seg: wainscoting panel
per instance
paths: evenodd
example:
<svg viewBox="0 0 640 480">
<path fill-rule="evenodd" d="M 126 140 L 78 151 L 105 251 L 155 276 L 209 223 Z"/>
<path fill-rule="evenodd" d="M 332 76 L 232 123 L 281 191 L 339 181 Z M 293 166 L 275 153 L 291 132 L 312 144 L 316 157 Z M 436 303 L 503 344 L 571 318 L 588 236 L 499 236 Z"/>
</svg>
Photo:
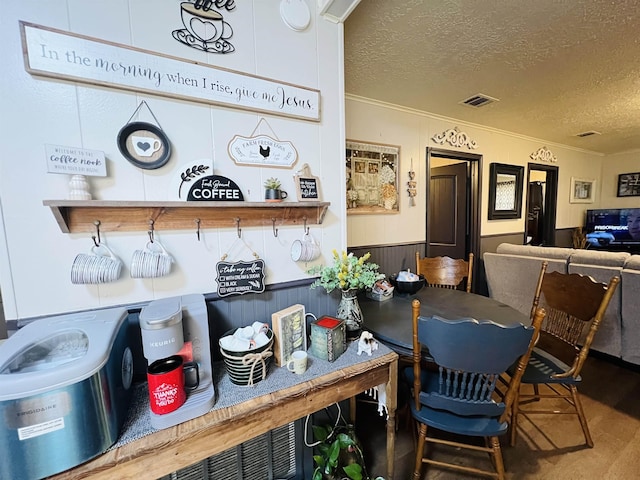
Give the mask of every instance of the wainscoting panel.
<svg viewBox="0 0 640 480">
<path fill-rule="evenodd" d="M 400 271 L 409 269 L 414 272 L 416 268 L 415 261 L 415 255 L 416 251 L 420 252 L 421 257 L 425 255 L 425 242 L 408 244 L 396 245 L 367 246 L 350 248 L 347 250 L 355 255 L 362 256 L 368 252 L 372 253 L 370 261 L 376 263 L 380 266 L 379 271 L 386 274 L 387 277 Z"/>
<path fill-rule="evenodd" d="M 310 289 L 311 280 L 301 282 L 291 282 L 287 284 L 280 284 L 261 294 L 247 294 L 239 296 L 220 298 L 212 295 L 206 297 L 207 307 L 209 312 L 210 336 L 216 347 L 218 339 L 231 329 L 250 325 L 255 321 L 271 323 L 271 314 L 295 304 L 305 305 L 305 311 L 319 317 L 323 315 L 335 315 L 340 298 L 339 292 L 335 291 L 328 295 L 322 287 Z M 213 356 L 214 360 L 222 360 L 218 347 L 214 349 Z M 307 332 L 311 331 L 309 325 L 313 321 L 313 317 L 307 317 Z"/>
</svg>

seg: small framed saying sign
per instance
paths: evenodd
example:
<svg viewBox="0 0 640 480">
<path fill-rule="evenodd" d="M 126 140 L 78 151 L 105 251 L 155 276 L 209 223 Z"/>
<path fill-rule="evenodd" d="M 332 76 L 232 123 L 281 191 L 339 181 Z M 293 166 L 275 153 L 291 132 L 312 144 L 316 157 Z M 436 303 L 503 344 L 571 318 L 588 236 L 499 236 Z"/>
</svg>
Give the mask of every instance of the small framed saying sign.
<svg viewBox="0 0 640 480">
<path fill-rule="evenodd" d="M 297 172 L 294 176 L 298 200 L 299 201 L 320 201 L 320 191 L 319 193 L 320 186 L 318 177 L 311 175 L 311 173 L 309 165 L 305 163 L 302 169 Z"/>
</svg>

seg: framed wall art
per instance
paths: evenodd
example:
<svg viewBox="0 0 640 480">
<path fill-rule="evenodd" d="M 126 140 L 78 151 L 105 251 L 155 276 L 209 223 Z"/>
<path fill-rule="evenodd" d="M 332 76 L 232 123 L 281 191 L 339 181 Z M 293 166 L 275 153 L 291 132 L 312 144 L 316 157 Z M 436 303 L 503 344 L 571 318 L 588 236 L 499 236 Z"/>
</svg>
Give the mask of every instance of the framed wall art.
<svg viewBox="0 0 640 480">
<path fill-rule="evenodd" d="M 346 189 L 348 214 L 374 214 L 399 213 L 398 177 L 400 146 L 366 143 L 358 141 L 347 140 L 346 147 L 346 174 L 347 182 Z"/>
<path fill-rule="evenodd" d="M 169 160 L 171 153 L 171 145 L 168 139 L 146 101 L 142 100 L 126 124 L 120 130 L 117 137 L 117 144 L 120 151 L 127 160 L 134 165 L 142 169 L 155 169 L 164 166 Z M 141 111 L 142 107 L 146 107 L 146 110 L 150 113 L 156 124 L 140 121 L 132 121 Z"/>
<path fill-rule="evenodd" d="M 595 187 L 596 181 L 593 179 L 588 179 L 572 177 L 571 179 L 570 192 L 570 203 L 593 203 L 595 196 Z"/>
<path fill-rule="evenodd" d="M 618 175 L 617 197 L 640 196 L 640 172 L 636 173 L 630 173 L 622 174 Z"/>
<path fill-rule="evenodd" d="M 272 327 L 275 337 L 274 351 L 276 364 L 284 367 L 291 358 L 292 353 L 299 350 L 306 351 L 306 324 L 305 307 L 301 304 L 296 304 L 272 314 Z"/>
</svg>

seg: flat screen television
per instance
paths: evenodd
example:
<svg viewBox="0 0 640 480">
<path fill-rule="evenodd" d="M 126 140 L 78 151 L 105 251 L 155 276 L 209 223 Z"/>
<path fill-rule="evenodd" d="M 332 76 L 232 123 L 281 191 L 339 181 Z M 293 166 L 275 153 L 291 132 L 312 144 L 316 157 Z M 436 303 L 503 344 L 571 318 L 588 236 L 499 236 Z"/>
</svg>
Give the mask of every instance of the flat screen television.
<svg viewBox="0 0 640 480">
<path fill-rule="evenodd" d="M 586 235 L 589 248 L 599 248 L 603 249 L 610 248 L 615 249 L 628 247 L 632 250 L 636 250 L 640 249 L 640 208 L 631 208 L 629 209 L 599 209 L 587 210 L 586 225 Z"/>
</svg>

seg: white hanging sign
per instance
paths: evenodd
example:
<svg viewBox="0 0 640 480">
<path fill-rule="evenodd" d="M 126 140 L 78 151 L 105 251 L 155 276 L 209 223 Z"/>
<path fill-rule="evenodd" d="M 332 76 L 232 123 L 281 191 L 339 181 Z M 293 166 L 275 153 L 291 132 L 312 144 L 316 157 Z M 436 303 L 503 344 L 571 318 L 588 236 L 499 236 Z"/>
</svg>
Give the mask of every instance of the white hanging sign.
<svg viewBox="0 0 640 480">
<path fill-rule="evenodd" d="M 85 149 L 83 148 L 45 144 L 47 172 L 51 173 L 92 176 L 107 176 L 105 155 L 103 151 Z"/>
<path fill-rule="evenodd" d="M 195 62 L 129 46 L 21 21 L 20 25 L 26 72 L 36 75 L 120 89 L 237 108 L 258 112 L 264 112 L 307 120 L 320 121 L 320 94 L 317 90 Z"/>
<path fill-rule="evenodd" d="M 236 135 L 231 141 L 228 146 L 228 151 L 230 156 L 236 164 L 242 165 L 292 167 L 296 162 L 298 158 L 296 149 L 291 142 L 277 140 L 265 135 L 260 135 L 253 137 L 247 137 Z"/>
</svg>

